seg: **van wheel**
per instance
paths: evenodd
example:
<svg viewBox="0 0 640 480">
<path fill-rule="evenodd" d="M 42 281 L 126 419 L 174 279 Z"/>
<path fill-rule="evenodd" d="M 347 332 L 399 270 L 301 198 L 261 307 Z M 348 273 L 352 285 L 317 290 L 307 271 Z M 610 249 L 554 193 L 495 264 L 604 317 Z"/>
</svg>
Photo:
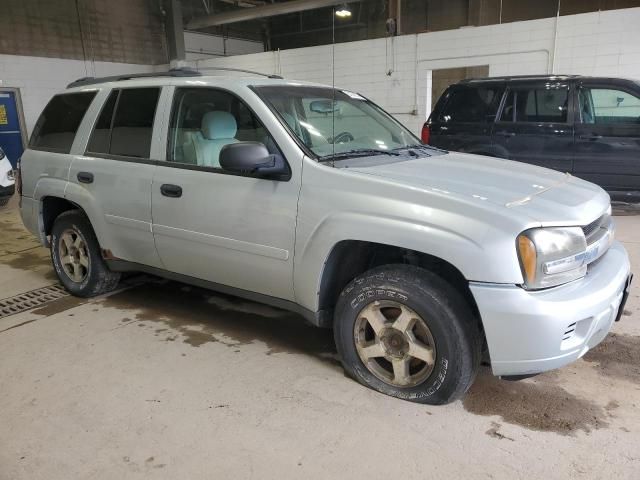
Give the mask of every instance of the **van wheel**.
<svg viewBox="0 0 640 480">
<path fill-rule="evenodd" d="M 120 274 L 109 270 L 102 257 L 97 239 L 88 219 L 79 210 L 71 210 L 63 213 L 57 217 L 52 228 L 51 241 L 51 254 L 53 266 L 60 281 L 69 292 L 76 296 L 83 297 L 91 297 L 111 291 L 116 288 L 120 278 Z"/>
<path fill-rule="evenodd" d="M 334 321 L 334 337 L 344 368 L 349 375 L 364 385 L 385 394 L 418 403 L 445 404 L 462 397 L 475 378 L 480 360 L 481 336 L 475 319 L 461 294 L 439 277 L 421 268 L 405 265 L 389 265 L 372 269 L 354 280 L 343 290 L 337 303 Z"/>
</svg>

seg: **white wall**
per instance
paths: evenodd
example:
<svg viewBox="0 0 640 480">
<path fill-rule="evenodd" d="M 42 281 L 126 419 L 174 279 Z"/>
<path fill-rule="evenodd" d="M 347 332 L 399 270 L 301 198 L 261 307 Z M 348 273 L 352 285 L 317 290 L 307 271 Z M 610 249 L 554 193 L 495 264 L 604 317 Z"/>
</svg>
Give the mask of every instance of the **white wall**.
<svg viewBox="0 0 640 480">
<path fill-rule="evenodd" d="M 186 60 L 193 60 L 234 55 L 240 55 L 264 51 L 264 46 L 262 42 L 224 37 L 218 35 L 204 34 L 195 32 L 185 31 L 184 34 Z"/>
<path fill-rule="evenodd" d="M 280 74 L 286 78 L 332 84 L 332 58 L 335 54 L 335 84 L 343 88 L 358 91 L 383 107 L 417 133 L 429 112 L 427 105 L 430 94 L 430 72 L 436 69 L 483 65 L 489 65 L 490 76 L 551 73 L 619 76 L 640 78 L 640 7 L 559 17 L 556 36 L 556 19 L 552 18 L 403 36 L 392 39 L 380 39 L 288 50 L 206 60 L 193 63 L 195 67 L 220 66 L 241 68 Z"/>
<path fill-rule="evenodd" d="M 10 55 L 0 55 L 0 87 L 14 87 L 19 88 L 23 105 L 27 130 L 29 135 L 42 110 L 51 97 L 65 88 L 67 84 L 79 78 L 87 76 L 105 76 L 126 73 L 136 73 L 149 72 L 166 69 L 166 66 L 143 65 L 101 62 L 86 62 L 78 60 Z"/>
</svg>

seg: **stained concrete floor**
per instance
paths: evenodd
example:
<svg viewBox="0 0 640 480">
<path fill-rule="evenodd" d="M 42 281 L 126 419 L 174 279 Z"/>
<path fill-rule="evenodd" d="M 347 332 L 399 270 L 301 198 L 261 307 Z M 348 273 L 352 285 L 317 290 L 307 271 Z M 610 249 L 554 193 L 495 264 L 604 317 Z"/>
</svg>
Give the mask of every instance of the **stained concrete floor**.
<svg viewBox="0 0 640 480">
<path fill-rule="evenodd" d="M 465 400 L 441 407 L 417 405 L 387 397 L 362 387 L 344 376 L 335 355 L 330 332 L 307 327 L 294 314 L 178 284 L 132 278 L 131 287 L 107 297 L 88 300 L 67 297 L 31 311 L 0 319 L 0 480 L 163 478 L 171 479 L 230 478 L 324 479 L 329 478 L 548 478 L 640 479 L 640 286 L 635 285 L 622 320 L 600 347 L 569 367 L 517 383 L 498 381 L 484 368 Z M 47 253 L 21 227 L 14 204 L 0 212 L 0 299 L 56 282 Z M 617 216 L 618 238 L 626 244 L 636 271 L 640 265 L 640 216 Z"/>
</svg>

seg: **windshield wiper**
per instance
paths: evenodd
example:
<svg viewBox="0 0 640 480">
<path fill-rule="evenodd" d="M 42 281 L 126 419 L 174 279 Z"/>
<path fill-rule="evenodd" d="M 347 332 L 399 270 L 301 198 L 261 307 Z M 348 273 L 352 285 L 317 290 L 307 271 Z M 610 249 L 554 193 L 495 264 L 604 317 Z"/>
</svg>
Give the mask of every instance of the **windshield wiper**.
<svg viewBox="0 0 640 480">
<path fill-rule="evenodd" d="M 348 158 L 369 156 L 380 155 L 399 156 L 400 153 L 393 151 L 389 150 L 377 149 L 366 149 L 357 149 L 341 152 L 336 152 L 335 154 L 331 154 L 319 157 L 319 161 L 323 161 Z"/>
<path fill-rule="evenodd" d="M 409 152 L 417 150 L 422 153 L 426 153 L 429 157 L 434 152 L 445 152 L 447 151 L 429 145 L 419 144 L 414 145 L 410 145 L 393 149 L 393 151 L 398 152 Z"/>
</svg>

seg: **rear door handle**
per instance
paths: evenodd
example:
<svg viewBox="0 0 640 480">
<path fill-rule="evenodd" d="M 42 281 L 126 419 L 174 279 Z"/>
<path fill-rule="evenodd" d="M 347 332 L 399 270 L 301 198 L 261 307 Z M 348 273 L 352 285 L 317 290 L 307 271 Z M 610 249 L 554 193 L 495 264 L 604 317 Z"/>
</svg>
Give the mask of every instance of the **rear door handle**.
<svg viewBox="0 0 640 480">
<path fill-rule="evenodd" d="M 182 196 L 182 189 L 180 186 L 171 184 L 163 184 L 160 188 L 161 194 L 164 196 L 173 198 L 177 198 Z"/>
<path fill-rule="evenodd" d="M 602 138 L 602 136 L 601 135 L 593 134 L 590 134 L 586 135 L 581 135 L 579 138 L 583 140 L 587 140 L 594 141 Z"/>
<path fill-rule="evenodd" d="M 496 135 L 504 137 L 513 137 L 517 134 L 515 132 L 501 131 L 500 132 L 496 132 Z"/>
<path fill-rule="evenodd" d="M 89 184 L 93 183 L 94 179 L 94 175 L 92 173 L 88 172 L 78 172 L 77 177 L 78 181 L 81 183 Z"/>
</svg>

